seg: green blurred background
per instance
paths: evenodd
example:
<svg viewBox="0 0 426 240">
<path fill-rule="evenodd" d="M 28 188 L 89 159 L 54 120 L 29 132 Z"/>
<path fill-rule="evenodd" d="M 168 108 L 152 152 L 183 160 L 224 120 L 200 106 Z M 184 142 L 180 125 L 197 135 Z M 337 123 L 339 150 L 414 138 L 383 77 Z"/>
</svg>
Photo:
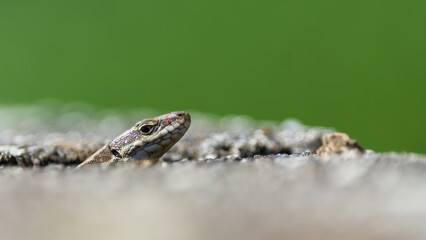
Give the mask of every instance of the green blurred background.
<svg viewBox="0 0 426 240">
<path fill-rule="evenodd" d="M 0 59 L 1 103 L 31 103 L 38 99 L 53 98 L 65 101 L 85 101 L 101 108 L 151 108 L 166 112 L 174 110 L 193 110 L 220 115 L 245 114 L 257 119 L 280 121 L 293 116 L 308 125 L 330 126 L 348 133 L 366 147 L 379 151 L 411 151 L 425 153 L 426 121 L 426 0 L 375 0 L 355 1 L 327 0 L 206 1 L 184 0 L 139 1 L 135 0 L 76 0 L 72 1 L 44 0 L 0 0 Z"/>
</svg>

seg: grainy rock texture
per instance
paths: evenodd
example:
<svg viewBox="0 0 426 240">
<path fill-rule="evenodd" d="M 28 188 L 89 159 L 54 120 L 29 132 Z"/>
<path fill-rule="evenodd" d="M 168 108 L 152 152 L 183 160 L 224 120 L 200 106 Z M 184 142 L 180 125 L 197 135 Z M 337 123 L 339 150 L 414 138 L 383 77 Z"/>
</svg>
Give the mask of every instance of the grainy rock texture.
<svg viewBox="0 0 426 240">
<path fill-rule="evenodd" d="M 321 147 L 317 149 L 316 153 L 320 156 L 325 156 L 329 155 L 347 153 L 345 152 L 353 151 L 357 153 L 364 153 L 365 151 L 359 144 L 358 142 L 350 138 L 347 134 L 341 133 L 330 133 L 328 134 L 324 134 L 322 138 L 322 145 Z"/>
<path fill-rule="evenodd" d="M 221 119 L 193 114 L 193 125 L 188 133 L 160 163 L 148 168 L 133 168 L 128 166 L 106 169 L 73 170 L 73 166 L 139 119 L 156 115 L 137 112 L 117 113 L 113 111 L 98 112 L 86 106 L 61 105 L 61 110 L 52 110 L 48 107 L 26 107 L 0 108 L 0 160 L 0 229 L 1 239 L 164 239 L 412 239 L 426 239 L 426 157 L 414 154 L 376 153 L 370 150 L 363 154 L 352 151 L 338 155 L 319 156 L 312 154 L 320 145 L 322 136 L 331 130 L 319 128 L 307 128 L 294 121 L 287 121 L 282 124 L 256 123 L 240 117 Z"/>
<path fill-rule="evenodd" d="M 102 146 L 143 118 L 152 117 L 157 114 L 138 112 L 117 114 L 117 113 L 86 114 L 79 112 L 59 112 L 48 118 L 41 114 L 53 115 L 51 110 L 44 108 L 38 109 L 42 114 L 34 110 L 30 111 L 27 107 L 20 110 L 15 116 L 3 109 L 0 114 L 7 119 L 0 119 L 0 165 L 18 165 L 22 167 L 34 167 L 45 166 L 49 164 L 75 165 L 83 161 Z M 279 124 L 259 124 L 247 118 L 240 117 L 220 118 L 208 118 L 199 114 L 192 115 L 193 123 L 184 138 L 161 159 L 165 161 L 178 161 L 184 159 L 195 160 L 222 159 L 226 158 L 237 159 L 259 155 L 300 153 L 306 151 L 314 152 L 321 144 L 321 136 L 331 130 L 323 128 L 308 128 L 294 120 L 289 120 Z"/>
</svg>

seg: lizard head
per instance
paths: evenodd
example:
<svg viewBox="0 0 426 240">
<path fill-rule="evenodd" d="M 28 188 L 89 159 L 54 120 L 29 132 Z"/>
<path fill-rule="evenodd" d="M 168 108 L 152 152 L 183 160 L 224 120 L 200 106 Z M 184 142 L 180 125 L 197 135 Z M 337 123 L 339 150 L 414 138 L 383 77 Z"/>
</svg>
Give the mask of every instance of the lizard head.
<svg viewBox="0 0 426 240">
<path fill-rule="evenodd" d="M 179 141 L 189 128 L 191 121 L 190 115 L 182 111 L 177 112 L 173 112 L 156 117 L 142 120 L 138 122 L 131 128 L 113 140 L 109 145 L 110 150 L 114 156 L 122 160 L 118 161 L 126 162 L 130 160 L 140 161 L 141 160 L 148 160 L 155 161 L 171 148 L 175 143 Z"/>
</svg>

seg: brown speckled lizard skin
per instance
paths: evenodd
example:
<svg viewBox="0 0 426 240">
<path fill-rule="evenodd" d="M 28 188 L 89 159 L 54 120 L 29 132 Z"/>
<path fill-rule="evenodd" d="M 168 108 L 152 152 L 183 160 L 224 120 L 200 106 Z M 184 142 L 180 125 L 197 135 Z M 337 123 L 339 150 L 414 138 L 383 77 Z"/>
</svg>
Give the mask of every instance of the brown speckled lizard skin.
<svg viewBox="0 0 426 240">
<path fill-rule="evenodd" d="M 132 163 L 142 165 L 150 165 L 158 161 L 159 158 L 181 139 L 188 129 L 191 123 L 191 119 L 189 114 L 182 111 L 165 114 L 154 118 L 145 119 L 136 123 L 134 126 L 117 137 L 112 141 L 101 148 L 76 168 L 84 168 L 96 165 L 106 167 L 123 163 Z"/>
</svg>

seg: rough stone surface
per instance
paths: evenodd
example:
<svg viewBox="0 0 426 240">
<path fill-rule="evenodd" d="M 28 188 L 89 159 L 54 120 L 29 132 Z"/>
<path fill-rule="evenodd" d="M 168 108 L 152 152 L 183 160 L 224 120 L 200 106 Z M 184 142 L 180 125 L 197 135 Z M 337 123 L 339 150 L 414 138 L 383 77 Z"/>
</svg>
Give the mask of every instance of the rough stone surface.
<svg viewBox="0 0 426 240">
<path fill-rule="evenodd" d="M 337 154 L 346 153 L 344 152 L 353 151 L 359 153 L 364 153 L 365 151 L 359 144 L 357 141 L 351 139 L 347 134 L 341 133 L 328 133 L 330 134 L 325 134 L 322 138 L 322 145 L 316 152 L 318 155 L 323 156 Z"/>
<path fill-rule="evenodd" d="M 0 110 L 0 150 L 1 154 L 0 181 L 0 239 L 103 239 L 305 239 L 426 239 L 426 156 L 412 154 L 378 153 L 368 150 L 362 155 L 352 150 L 339 155 L 319 156 L 313 153 L 320 145 L 319 138 L 331 130 L 319 128 L 307 128 L 291 120 L 279 125 L 252 122 L 240 117 L 221 119 L 194 114 L 192 131 L 164 157 L 165 161 L 148 168 L 138 168 L 127 166 L 105 169 L 74 170 L 72 166 L 124 129 L 140 116 L 136 113 L 104 113 L 95 115 L 74 112 L 65 105 L 66 111 L 55 114 L 44 108 L 17 107 Z M 19 121 L 28 116 L 32 121 Z"/>
<path fill-rule="evenodd" d="M 83 161 L 106 143 L 141 119 L 154 116 L 156 114 L 132 113 L 110 114 L 98 116 L 94 114 L 90 115 L 79 112 L 66 112 L 60 113 L 54 118 L 45 119 L 45 115 L 41 115 L 34 110 L 28 113 L 29 110 L 24 108 L 16 116 L 5 113 L 7 119 L 0 119 L 0 165 L 18 165 L 22 167 L 38 167 L 50 164 L 77 165 Z M 261 124 L 247 118 L 237 117 L 219 119 L 215 118 L 207 118 L 200 114 L 192 114 L 193 123 L 186 135 L 161 159 L 165 161 L 178 161 L 184 159 L 201 161 L 211 159 L 218 159 L 226 157 L 239 158 L 282 153 L 290 154 L 308 151 L 314 152 L 319 148 L 323 134 L 331 132 L 331 129 L 319 128 L 309 128 L 294 120 L 285 121 L 281 124 Z M 44 114 L 53 115 L 48 109 L 37 109 Z M 17 119 L 21 118 L 30 119 L 24 124 Z"/>
</svg>

